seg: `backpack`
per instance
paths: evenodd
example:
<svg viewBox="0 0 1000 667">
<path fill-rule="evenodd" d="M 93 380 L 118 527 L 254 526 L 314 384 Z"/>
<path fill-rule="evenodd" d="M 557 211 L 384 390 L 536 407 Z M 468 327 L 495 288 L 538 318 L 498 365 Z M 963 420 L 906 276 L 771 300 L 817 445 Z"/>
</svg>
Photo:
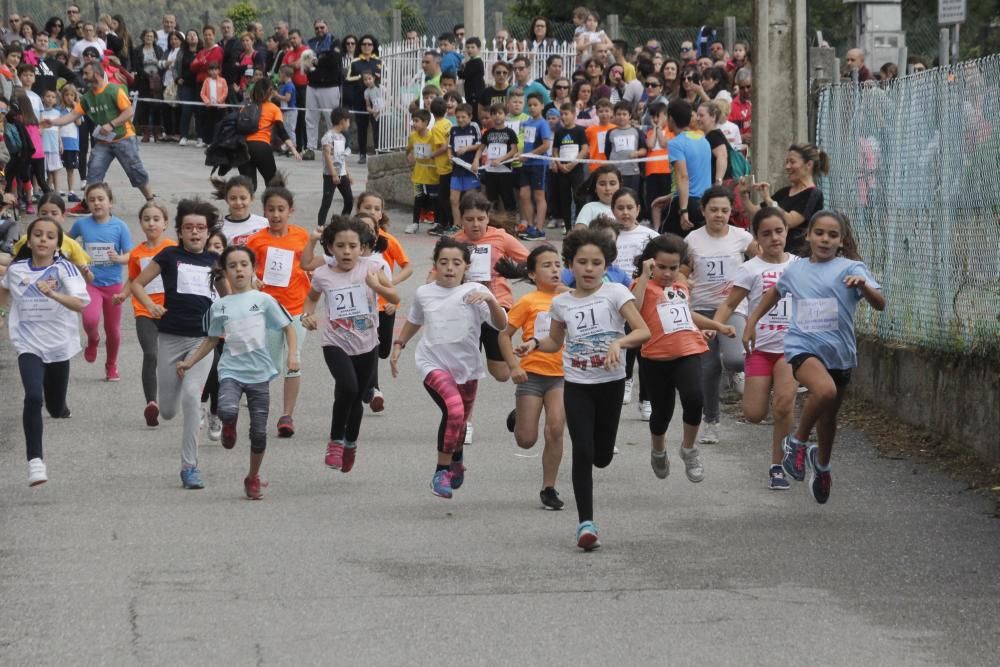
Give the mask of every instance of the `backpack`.
<svg viewBox="0 0 1000 667">
<path fill-rule="evenodd" d="M 741 177 L 750 175 L 752 171 L 752 167 L 748 159 L 742 152 L 735 150 L 731 144 L 727 143 L 727 156 L 732 176 L 732 178 L 737 180 Z"/>
<path fill-rule="evenodd" d="M 246 103 L 238 110 L 236 120 L 236 130 L 238 134 L 246 136 L 258 132 L 261 118 L 261 106 L 250 102 Z"/>
<path fill-rule="evenodd" d="M 8 161 L 18 156 L 23 148 L 23 144 L 20 133 L 14 122 L 8 122 L 5 127 L 4 140 L 6 147 L 9 152 L 9 157 Z"/>
<path fill-rule="evenodd" d="M 223 176 L 230 170 L 249 162 L 250 158 L 245 137 L 237 131 L 237 121 L 239 114 L 239 109 L 226 114 L 216 128 L 212 144 L 205 151 L 205 165 L 213 168 L 211 173 Z"/>
</svg>

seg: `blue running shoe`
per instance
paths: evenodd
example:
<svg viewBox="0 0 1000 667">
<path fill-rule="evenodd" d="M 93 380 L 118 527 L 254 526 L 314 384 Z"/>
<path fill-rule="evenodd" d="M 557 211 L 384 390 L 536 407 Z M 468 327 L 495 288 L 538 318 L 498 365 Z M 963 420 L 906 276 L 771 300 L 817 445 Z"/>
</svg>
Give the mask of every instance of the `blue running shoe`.
<svg viewBox="0 0 1000 667">
<path fill-rule="evenodd" d="M 810 473 L 809 486 L 810 493 L 816 502 L 820 504 L 825 504 L 829 499 L 832 483 L 832 479 L 829 465 L 822 469 L 818 463 L 818 445 L 813 445 L 808 448 L 807 457 L 806 457 Z"/>
<path fill-rule="evenodd" d="M 196 468 L 187 468 L 181 470 L 180 476 L 185 489 L 203 489 L 204 485 L 200 475 L 200 471 Z"/>
<path fill-rule="evenodd" d="M 578 547 L 586 551 L 590 551 L 598 548 L 601 546 L 599 541 L 597 528 L 593 521 L 584 521 L 579 526 L 577 532 L 577 543 Z"/>
<path fill-rule="evenodd" d="M 453 461 L 450 465 L 449 471 L 451 475 L 450 485 L 452 490 L 457 490 L 464 484 L 464 474 L 466 469 L 460 460 L 457 462 Z"/>
<path fill-rule="evenodd" d="M 782 464 L 770 465 L 769 474 L 768 488 L 772 490 L 788 490 L 790 487 L 790 483 L 786 477 Z"/>
<path fill-rule="evenodd" d="M 782 461 L 782 466 L 786 474 L 797 481 L 803 481 L 805 478 L 805 460 L 806 448 L 805 444 L 795 439 L 793 435 L 789 434 L 784 440 L 782 445 L 784 453 Z"/>
<path fill-rule="evenodd" d="M 451 499 L 453 495 L 453 489 L 451 483 L 452 474 L 450 470 L 437 470 L 433 476 L 431 486 L 433 494 L 439 497 Z"/>
</svg>

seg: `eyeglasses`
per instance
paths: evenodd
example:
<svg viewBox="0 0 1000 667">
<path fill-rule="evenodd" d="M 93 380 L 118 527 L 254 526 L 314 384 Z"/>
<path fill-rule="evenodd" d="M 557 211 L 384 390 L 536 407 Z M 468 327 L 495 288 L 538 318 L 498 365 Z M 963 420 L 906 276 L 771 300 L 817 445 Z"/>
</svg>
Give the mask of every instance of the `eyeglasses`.
<svg viewBox="0 0 1000 667">
<path fill-rule="evenodd" d="M 693 47 L 687 46 L 683 46 L 679 49 L 683 52 L 690 51 L 694 50 L 693 49 Z"/>
<path fill-rule="evenodd" d="M 360 43 L 362 47 L 366 46 L 373 47 L 375 43 L 368 41 Z"/>
<path fill-rule="evenodd" d="M 645 85 L 648 88 L 659 88 L 661 84 L 659 82 L 651 81 L 650 82 L 646 82 Z"/>
<path fill-rule="evenodd" d="M 559 89 L 568 90 L 570 86 L 566 85 L 557 85 L 553 87 L 554 89 L 559 90 Z"/>
</svg>

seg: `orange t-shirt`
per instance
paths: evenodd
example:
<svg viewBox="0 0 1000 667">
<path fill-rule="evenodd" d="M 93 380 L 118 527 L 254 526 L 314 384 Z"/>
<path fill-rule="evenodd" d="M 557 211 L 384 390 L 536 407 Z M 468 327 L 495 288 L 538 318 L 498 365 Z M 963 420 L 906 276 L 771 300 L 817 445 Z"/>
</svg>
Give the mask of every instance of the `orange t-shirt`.
<svg viewBox="0 0 1000 667">
<path fill-rule="evenodd" d="M 288 224 L 286 236 L 275 236 L 269 228 L 262 229 L 249 237 L 244 245 L 256 255 L 256 268 L 257 276 L 262 282 L 262 291 L 272 296 L 292 315 L 300 315 L 304 308 L 304 304 L 310 289 L 310 278 L 300 266 L 301 253 L 311 241 L 309 233 L 303 228 Z"/>
<path fill-rule="evenodd" d="M 650 280 L 647 284 L 642 307 L 640 312 L 651 333 L 651 338 L 641 346 L 641 355 L 646 358 L 656 360 L 670 360 L 704 353 L 709 349 L 701 332 L 693 322 L 689 289 L 680 283 L 675 283 L 666 290 Z"/>
<path fill-rule="evenodd" d="M 655 174 L 671 174 L 670 162 L 668 158 L 660 160 L 652 160 L 645 163 L 646 171 L 647 176 Z M 654 141 L 654 129 L 650 129 L 646 134 L 647 158 L 651 158 L 663 156 L 668 156 L 668 150 L 666 145 L 660 146 L 656 148 L 652 148 Z M 667 128 L 664 133 L 668 141 L 677 136 Z"/>
<path fill-rule="evenodd" d="M 467 280 L 484 284 L 494 295 L 501 306 L 509 311 L 514 302 L 510 286 L 506 279 L 499 275 L 494 267 L 502 257 L 507 257 L 517 262 L 523 262 L 527 259 L 529 252 L 523 244 L 505 231 L 494 227 L 488 227 L 483 236 L 474 242 L 467 237 L 463 229 L 453 237 L 458 241 L 472 245 L 472 263 L 466 274 Z"/>
<path fill-rule="evenodd" d="M 548 336 L 551 319 L 550 308 L 555 294 L 536 290 L 525 295 L 517 301 L 508 314 L 508 324 L 513 327 L 522 331 L 522 339 L 527 340 L 534 337 L 540 340 Z M 521 359 L 520 365 L 525 371 L 548 377 L 560 377 L 564 375 L 562 359 L 562 349 L 557 352 L 549 353 L 534 351 Z"/>
<path fill-rule="evenodd" d="M 149 263 L 153 257 L 166 247 L 178 245 L 173 239 L 164 238 L 153 248 L 149 248 L 145 242 L 140 243 L 131 250 L 127 267 L 129 280 L 133 281 Z M 146 291 L 151 300 L 158 305 L 163 306 L 165 297 L 163 289 L 162 279 L 158 277 L 146 285 Z M 131 298 L 135 318 L 141 317 L 152 318 L 151 313 L 135 298 Z"/>
<path fill-rule="evenodd" d="M 597 125 L 586 128 L 586 135 L 589 146 L 588 159 L 600 160 L 605 161 L 608 159 L 604 151 L 606 142 L 605 140 L 607 132 L 616 127 L 613 123 L 605 125 Z M 592 163 L 588 165 L 592 172 L 601 165 L 596 163 Z"/>
<path fill-rule="evenodd" d="M 396 238 L 383 230 L 378 233 L 387 240 L 387 246 L 385 251 L 381 253 L 382 257 L 388 265 L 391 271 L 394 271 L 396 266 L 405 267 L 411 262 L 402 246 Z M 381 295 L 377 295 L 378 307 L 380 311 L 384 310 L 387 301 Z"/>
<path fill-rule="evenodd" d="M 245 141 L 256 141 L 270 144 L 272 139 L 272 127 L 279 123 L 283 123 L 283 116 L 279 107 L 271 102 L 265 102 L 261 107 L 261 112 L 260 119 L 257 131 L 247 136 Z"/>
</svg>

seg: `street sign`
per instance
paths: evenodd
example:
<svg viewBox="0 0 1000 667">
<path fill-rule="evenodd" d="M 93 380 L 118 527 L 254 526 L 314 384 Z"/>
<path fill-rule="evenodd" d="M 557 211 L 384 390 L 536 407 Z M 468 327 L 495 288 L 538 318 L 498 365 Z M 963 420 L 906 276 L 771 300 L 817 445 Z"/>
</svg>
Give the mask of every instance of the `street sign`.
<svg viewBox="0 0 1000 667">
<path fill-rule="evenodd" d="M 966 0 L 938 0 L 938 19 L 939 25 L 951 25 L 964 23 L 966 19 L 967 9 L 967 4 Z"/>
</svg>

